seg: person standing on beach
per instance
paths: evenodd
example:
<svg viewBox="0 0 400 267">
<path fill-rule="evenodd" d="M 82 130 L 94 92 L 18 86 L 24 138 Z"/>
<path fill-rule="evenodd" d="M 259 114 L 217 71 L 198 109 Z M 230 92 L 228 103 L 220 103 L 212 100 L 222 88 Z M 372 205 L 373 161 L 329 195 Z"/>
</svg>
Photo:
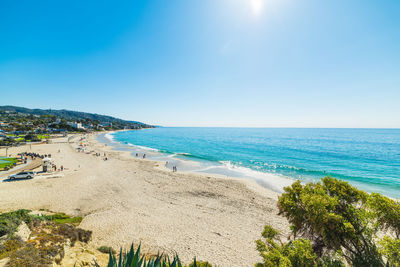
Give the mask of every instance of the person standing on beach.
<svg viewBox="0 0 400 267">
<path fill-rule="evenodd" d="M 143 159 L 145 159 L 146 155 L 147 154 L 143 154 Z"/>
</svg>

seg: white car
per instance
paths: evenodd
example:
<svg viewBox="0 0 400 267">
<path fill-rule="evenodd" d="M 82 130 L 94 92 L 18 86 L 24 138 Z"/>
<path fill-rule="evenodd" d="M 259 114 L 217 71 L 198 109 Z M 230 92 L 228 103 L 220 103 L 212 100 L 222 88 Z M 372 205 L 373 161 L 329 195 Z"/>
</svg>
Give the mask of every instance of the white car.
<svg viewBox="0 0 400 267">
<path fill-rule="evenodd" d="M 32 179 L 34 176 L 35 175 L 34 172 L 20 172 L 16 174 L 14 174 L 9 176 L 8 179 L 12 180 L 15 179 Z"/>
</svg>

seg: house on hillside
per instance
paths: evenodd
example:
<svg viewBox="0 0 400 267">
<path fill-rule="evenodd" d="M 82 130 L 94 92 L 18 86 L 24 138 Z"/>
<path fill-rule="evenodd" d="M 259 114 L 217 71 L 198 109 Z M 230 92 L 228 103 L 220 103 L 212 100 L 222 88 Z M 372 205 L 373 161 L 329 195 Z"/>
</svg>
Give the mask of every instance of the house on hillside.
<svg viewBox="0 0 400 267">
<path fill-rule="evenodd" d="M 83 123 L 75 122 L 71 122 L 67 124 L 76 129 L 85 129 L 85 127 L 81 124 Z"/>
</svg>

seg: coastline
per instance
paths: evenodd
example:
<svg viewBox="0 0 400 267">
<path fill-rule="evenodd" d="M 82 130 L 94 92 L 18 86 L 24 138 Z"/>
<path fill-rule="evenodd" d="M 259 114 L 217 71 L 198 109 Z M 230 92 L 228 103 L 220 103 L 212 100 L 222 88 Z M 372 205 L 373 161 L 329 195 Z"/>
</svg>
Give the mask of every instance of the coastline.
<svg viewBox="0 0 400 267">
<path fill-rule="evenodd" d="M 220 174 L 203 172 L 189 171 L 179 171 L 180 174 L 195 175 L 201 176 L 205 178 L 212 177 L 218 179 L 227 179 L 235 181 L 242 183 L 255 192 L 255 193 L 263 195 L 268 197 L 273 198 L 277 201 L 279 196 L 281 193 L 269 188 L 262 186 L 253 179 L 231 176 Z M 128 131 L 130 130 L 123 130 L 119 131 L 108 131 L 104 133 L 97 134 L 95 138 L 96 143 L 108 145 L 103 150 L 110 152 L 118 152 L 126 154 L 128 157 L 135 158 L 130 151 L 123 151 L 116 149 L 112 144 L 110 147 L 109 143 L 104 143 L 98 140 L 98 136 L 102 135 L 112 143 L 112 142 L 120 144 L 119 142 L 114 140 L 113 137 L 110 141 L 109 137 L 105 137 L 105 135 L 109 135 L 117 132 Z M 171 172 L 173 170 L 165 166 L 165 161 L 156 159 L 148 158 L 143 159 L 139 158 L 135 159 L 142 160 L 152 162 L 156 164 L 155 168 L 161 171 Z M 146 149 L 157 151 L 156 149 L 146 147 Z M 271 173 L 271 177 L 273 176 Z"/>
<path fill-rule="evenodd" d="M 144 153 L 146 156 L 146 160 L 151 160 L 160 163 L 160 169 L 172 171 L 172 166 L 177 166 L 179 172 L 182 173 L 218 177 L 217 178 L 238 180 L 246 184 L 250 184 L 252 188 L 260 187 L 254 190 L 266 190 L 276 193 L 276 199 L 283 192 L 283 188 L 292 184 L 296 179 L 274 173 L 258 171 L 247 167 L 237 166 L 229 161 L 222 161 L 210 160 L 200 157 L 192 157 L 191 153 L 179 152 L 167 152 L 151 147 L 143 146 L 124 141 L 115 140 L 114 133 L 126 132 L 130 130 L 121 130 L 119 131 L 110 131 L 103 133 L 97 135 L 97 141 L 112 146 L 114 151 L 130 151 L 132 157 L 141 158 Z"/>
<path fill-rule="evenodd" d="M 141 242 L 144 250 L 150 253 L 161 251 L 168 253 L 178 252 L 184 262 L 190 262 L 195 255 L 200 260 L 206 260 L 219 266 L 250 266 L 259 260 L 254 241 L 259 238 L 265 224 L 270 224 L 281 231 L 283 236 L 287 236 L 289 229 L 286 219 L 277 215 L 276 201 L 279 194 L 266 189 L 254 182 L 248 180 L 218 177 L 214 175 L 182 172 L 173 173 L 157 161 L 132 157 L 129 152 L 117 151 L 108 146 L 97 141 L 95 135 L 88 135 L 86 142 L 88 150 L 107 154 L 108 160 L 88 154 L 76 152 L 77 142 L 81 135 L 72 137 L 73 144 L 59 142 L 51 144 L 43 144 L 31 147 L 36 153 L 51 153 L 57 166 L 62 165 L 68 170 L 59 173 L 57 178 L 36 177 L 32 180 L 0 184 L 0 210 L 5 211 L 23 208 L 35 210 L 44 209 L 85 216 L 80 227 L 93 231 L 93 242 L 95 246 L 108 245 L 118 249 L 121 246 L 127 247 L 132 241 L 136 244 Z M 13 148 L 12 154 L 20 152 L 27 148 Z M 56 153 L 59 148 L 62 153 Z"/>
<path fill-rule="evenodd" d="M 304 183 L 317 182 L 323 177 L 329 176 L 345 181 L 358 188 L 370 193 L 375 192 L 394 198 L 399 198 L 400 182 L 398 178 L 400 174 L 398 153 L 399 149 L 398 137 L 399 131 L 389 131 L 378 129 L 308 129 L 280 128 L 272 129 L 232 128 L 226 129 L 218 127 L 203 128 L 187 127 L 167 127 L 159 129 L 151 129 L 144 131 L 121 132 L 105 135 L 109 138 L 99 138 L 99 141 L 110 142 L 118 150 L 129 150 L 142 156 L 146 152 L 146 157 L 167 162 L 169 168 L 176 166 L 178 170 L 199 173 L 221 174 L 230 177 L 237 177 L 254 180 L 263 187 L 282 193 L 285 186 L 289 186 L 296 180 L 300 180 Z"/>
</svg>

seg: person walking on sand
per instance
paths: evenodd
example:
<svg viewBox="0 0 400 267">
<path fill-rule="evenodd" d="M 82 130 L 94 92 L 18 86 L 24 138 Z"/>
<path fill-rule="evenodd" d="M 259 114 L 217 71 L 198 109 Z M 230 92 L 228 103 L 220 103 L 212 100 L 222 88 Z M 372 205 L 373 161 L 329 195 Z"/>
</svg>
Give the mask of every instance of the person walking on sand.
<svg viewBox="0 0 400 267">
<path fill-rule="evenodd" d="M 146 155 L 147 154 L 143 154 L 143 159 L 145 159 Z"/>
</svg>

